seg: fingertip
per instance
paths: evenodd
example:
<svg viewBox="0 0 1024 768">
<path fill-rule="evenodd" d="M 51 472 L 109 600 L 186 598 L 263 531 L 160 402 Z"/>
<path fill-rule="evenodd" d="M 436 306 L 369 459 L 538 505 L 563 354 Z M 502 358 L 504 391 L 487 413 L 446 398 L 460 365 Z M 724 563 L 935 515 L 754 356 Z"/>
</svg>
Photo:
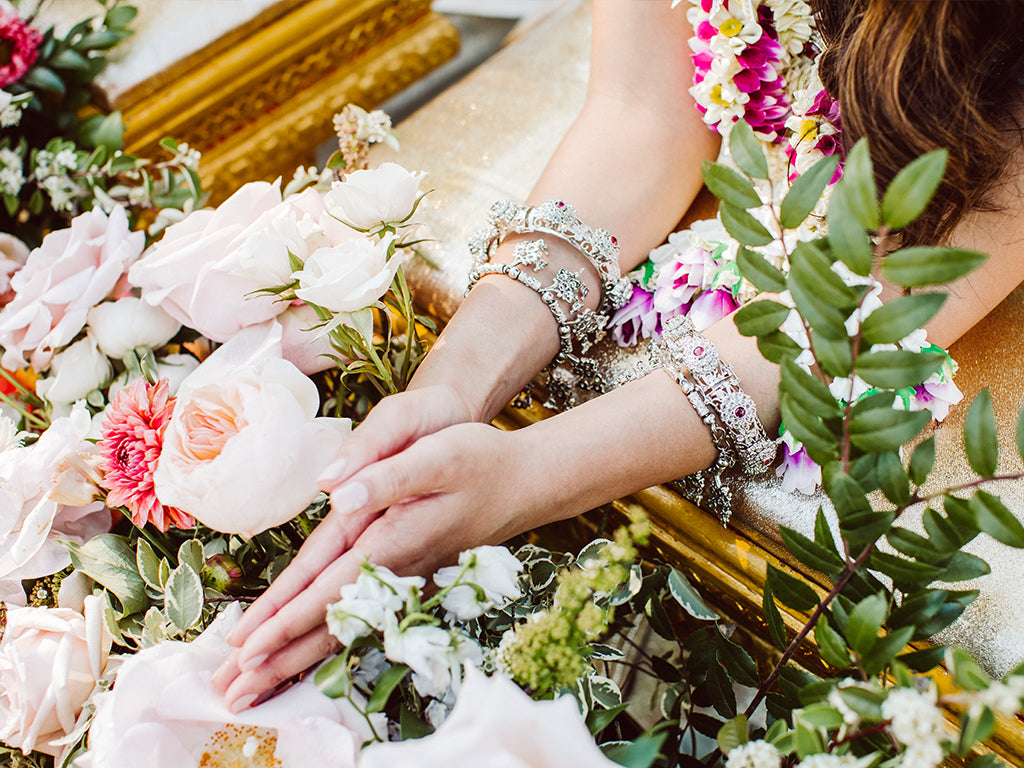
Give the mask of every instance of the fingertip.
<svg viewBox="0 0 1024 768">
<path fill-rule="evenodd" d="M 317 484 L 320 489 L 326 492 L 331 492 L 347 478 L 350 474 L 347 470 L 349 463 L 347 458 L 343 457 L 338 459 L 326 467 L 317 479 Z"/>
<path fill-rule="evenodd" d="M 222 695 L 226 693 L 231 684 L 237 677 L 239 673 L 239 669 L 236 662 L 236 654 L 232 653 L 224 661 L 211 677 L 211 684 L 214 690 Z"/>
<path fill-rule="evenodd" d="M 361 482 L 351 482 L 334 489 L 331 495 L 331 510 L 341 515 L 351 514 L 366 505 L 369 500 L 369 489 Z"/>
</svg>

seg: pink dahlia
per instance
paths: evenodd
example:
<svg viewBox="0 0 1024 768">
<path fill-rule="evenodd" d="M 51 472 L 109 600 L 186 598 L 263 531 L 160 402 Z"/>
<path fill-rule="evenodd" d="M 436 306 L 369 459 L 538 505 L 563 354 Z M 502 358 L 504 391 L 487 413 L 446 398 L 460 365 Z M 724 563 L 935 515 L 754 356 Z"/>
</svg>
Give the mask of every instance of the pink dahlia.
<svg viewBox="0 0 1024 768">
<path fill-rule="evenodd" d="M 19 81 L 35 61 L 38 55 L 38 47 L 42 39 L 41 33 L 26 24 L 15 14 L 6 14 L 0 17 L 0 89 Z"/>
<path fill-rule="evenodd" d="M 154 386 L 141 379 L 116 393 L 105 415 L 101 430 L 100 452 L 104 460 L 100 467 L 103 477 L 100 485 L 108 491 L 107 505 L 111 507 L 122 506 L 127 508 L 135 525 L 141 527 L 148 522 L 165 532 L 171 524 L 179 528 L 191 528 L 195 522 L 191 516 L 176 508 L 162 505 L 156 496 L 152 478 L 161 452 L 164 434 L 171 418 L 175 400 L 169 396 L 169 381 L 163 378 Z"/>
</svg>

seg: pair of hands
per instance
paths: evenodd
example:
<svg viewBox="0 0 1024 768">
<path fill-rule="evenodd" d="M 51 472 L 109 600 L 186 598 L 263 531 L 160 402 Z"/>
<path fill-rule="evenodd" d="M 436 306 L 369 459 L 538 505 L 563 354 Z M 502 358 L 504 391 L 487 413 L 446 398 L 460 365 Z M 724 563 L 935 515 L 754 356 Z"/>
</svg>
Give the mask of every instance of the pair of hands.
<svg viewBox="0 0 1024 768">
<path fill-rule="evenodd" d="M 247 611 L 227 641 L 237 648 L 212 679 L 232 711 L 240 711 L 337 650 L 337 641 L 326 631 L 325 607 L 338 599 L 341 586 L 356 579 L 361 563 L 367 558 L 400 574 L 428 574 L 453 561 L 459 552 L 471 546 L 498 543 L 532 526 L 526 487 L 516 479 L 526 477 L 528 455 L 517 436 L 480 423 L 470 423 L 470 410 L 449 390 L 430 388 L 399 393 L 383 400 L 353 434 L 342 456 L 320 477 L 323 489 L 331 492 L 331 511 L 299 550 L 291 564 Z"/>
</svg>

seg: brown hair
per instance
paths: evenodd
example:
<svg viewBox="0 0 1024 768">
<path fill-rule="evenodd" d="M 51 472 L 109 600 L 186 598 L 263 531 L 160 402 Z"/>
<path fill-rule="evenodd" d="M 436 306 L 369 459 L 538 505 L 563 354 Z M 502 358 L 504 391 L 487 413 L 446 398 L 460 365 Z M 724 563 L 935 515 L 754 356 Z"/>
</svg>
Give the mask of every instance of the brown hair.
<svg viewBox="0 0 1024 768">
<path fill-rule="evenodd" d="M 1020 65 L 1024 58 L 1024 5 L 1015 0 L 811 0 L 827 47 L 820 60 L 819 72 L 824 86 L 841 104 L 843 145 L 847 149 L 862 136 L 868 137 L 880 188 L 889 183 L 897 171 L 919 155 L 942 146 L 949 149 L 948 170 L 931 207 L 904 233 L 907 244 L 945 240 L 967 211 L 994 208 L 988 194 L 1000 178 L 1013 147 L 1020 145 L 1020 130 L 1013 113 L 1018 104 Z"/>
</svg>

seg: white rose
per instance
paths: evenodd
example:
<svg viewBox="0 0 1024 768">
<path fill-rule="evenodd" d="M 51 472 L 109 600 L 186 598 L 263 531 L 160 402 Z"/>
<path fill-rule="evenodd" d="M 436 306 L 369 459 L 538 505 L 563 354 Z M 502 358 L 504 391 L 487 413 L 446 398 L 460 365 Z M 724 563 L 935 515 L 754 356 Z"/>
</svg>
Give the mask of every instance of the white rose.
<svg viewBox="0 0 1024 768">
<path fill-rule="evenodd" d="M 419 192 L 420 181 L 427 174 L 420 172 L 411 173 L 396 163 L 384 163 L 378 169 L 356 171 L 346 175 L 345 181 L 334 183 L 330 192 L 325 195 L 325 205 L 330 213 L 346 224 L 362 231 L 375 232 L 387 225 L 396 225 L 404 222 L 413 212 Z"/>
<path fill-rule="evenodd" d="M 83 705 L 92 692 L 106 665 L 110 642 L 102 617 L 102 602 L 91 595 L 86 601 L 86 615 L 64 608 L 30 608 L 8 607 L 5 630 L 0 645 L 0 741 L 27 754 L 34 750 L 57 756 L 64 748 L 54 744 L 72 730 Z"/>
<path fill-rule="evenodd" d="M 554 701 L 534 701 L 509 680 L 499 676 L 488 678 L 477 669 L 467 668 L 464 683 L 451 713 L 435 733 L 420 739 L 372 744 L 364 750 L 359 768 L 447 768 L 464 765 L 495 766 L 529 766 L 533 768 L 616 768 L 616 764 L 603 755 L 592 739 L 573 698 L 566 696 Z"/>
<path fill-rule="evenodd" d="M 69 404 L 86 397 L 89 393 L 102 387 L 109 381 L 112 371 L 109 360 L 99 349 L 94 338 L 89 334 L 83 339 L 73 344 L 62 352 L 54 356 L 51 365 L 51 374 L 48 378 L 39 380 L 36 385 L 37 394 L 53 404 Z"/>
<path fill-rule="evenodd" d="M 318 494 L 317 476 L 333 461 L 350 426 L 349 420 L 316 418 L 319 402 L 316 386 L 294 366 L 281 358 L 281 327 L 275 322 L 245 329 L 211 355 L 182 383 L 154 477 L 155 493 L 162 504 L 180 509 L 214 530 L 249 537 L 287 521 L 302 511 Z"/>
<path fill-rule="evenodd" d="M 159 307 L 142 302 L 139 298 L 128 296 L 113 302 L 106 302 L 93 307 L 89 312 L 87 322 L 100 350 L 109 358 L 122 359 L 135 348 L 143 347 L 154 349 L 165 345 L 180 330 L 180 324 Z"/>
<path fill-rule="evenodd" d="M 317 249 L 305 263 L 304 268 L 293 275 L 301 284 L 295 293 L 298 298 L 337 313 L 352 313 L 367 308 L 380 298 L 389 288 L 401 261 L 397 257 L 387 258 L 393 235 L 376 242 L 363 238 L 349 241 L 334 247 Z"/>
</svg>

